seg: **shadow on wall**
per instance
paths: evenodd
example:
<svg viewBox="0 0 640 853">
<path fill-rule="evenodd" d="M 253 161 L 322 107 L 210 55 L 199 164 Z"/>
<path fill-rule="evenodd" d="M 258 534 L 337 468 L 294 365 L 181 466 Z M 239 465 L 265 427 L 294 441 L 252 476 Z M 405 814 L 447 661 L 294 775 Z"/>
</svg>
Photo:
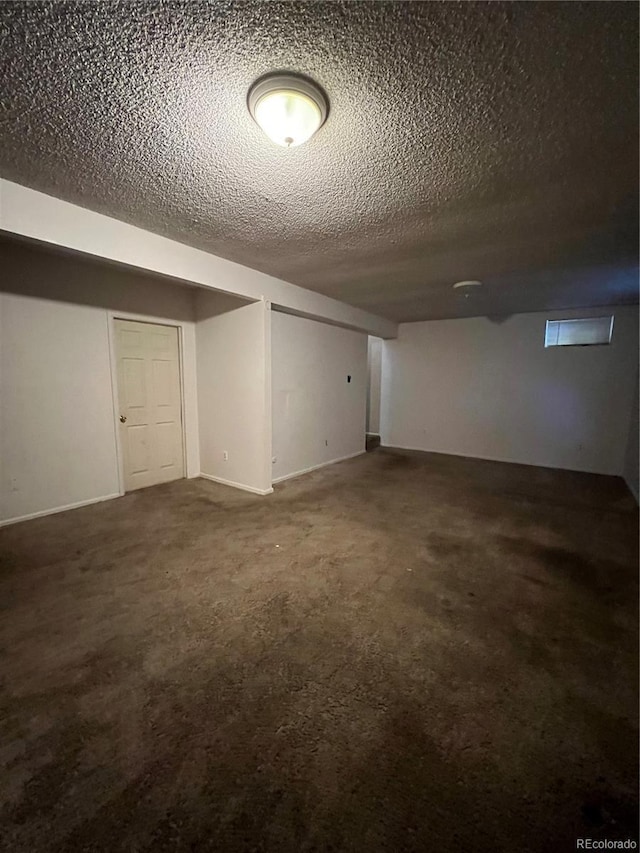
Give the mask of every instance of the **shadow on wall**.
<svg viewBox="0 0 640 853">
<path fill-rule="evenodd" d="M 194 287 L 170 279 L 72 253 L 49 250 L 34 242 L 0 238 L 0 263 L 4 272 L 1 291 L 28 297 L 58 301 L 128 313 L 157 316 L 183 322 L 194 321 Z"/>
<path fill-rule="evenodd" d="M 509 320 L 513 315 L 509 314 L 502 315 L 486 315 L 486 319 L 493 324 L 500 325 Z"/>
<path fill-rule="evenodd" d="M 228 294 L 210 290 L 212 289 L 196 287 L 194 293 L 196 308 L 196 320 L 203 321 L 237 309 L 253 303 L 255 300 L 244 299 Z"/>
</svg>

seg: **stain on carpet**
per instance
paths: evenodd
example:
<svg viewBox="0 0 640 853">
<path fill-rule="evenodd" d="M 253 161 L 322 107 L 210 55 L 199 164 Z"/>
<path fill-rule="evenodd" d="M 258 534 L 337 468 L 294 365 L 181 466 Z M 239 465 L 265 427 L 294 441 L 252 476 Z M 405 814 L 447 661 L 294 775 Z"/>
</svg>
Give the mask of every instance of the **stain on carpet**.
<svg viewBox="0 0 640 853">
<path fill-rule="evenodd" d="M 354 851 L 520 851 L 574 850 L 576 837 L 637 840 L 637 672 L 638 512 L 622 481 L 612 478 L 425 454 L 380 450 L 282 484 L 268 498 L 257 497 L 202 480 L 181 481 L 130 494 L 119 499 L 0 530 L 0 849 L 4 851 L 140 851 Z"/>
</svg>

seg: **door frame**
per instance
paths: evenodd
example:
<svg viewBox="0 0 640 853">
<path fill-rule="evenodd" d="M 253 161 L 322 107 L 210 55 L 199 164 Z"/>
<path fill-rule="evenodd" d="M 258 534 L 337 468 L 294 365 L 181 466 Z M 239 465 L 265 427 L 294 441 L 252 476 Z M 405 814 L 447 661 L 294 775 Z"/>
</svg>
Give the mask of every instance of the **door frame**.
<svg viewBox="0 0 640 853">
<path fill-rule="evenodd" d="M 109 353 L 111 373 L 111 381 L 115 446 L 117 462 L 119 496 L 125 496 L 124 457 L 119 426 L 119 410 L 120 406 L 118 380 L 118 356 L 116 343 L 115 320 L 139 322 L 176 328 L 178 333 L 180 400 L 181 426 L 182 436 L 182 452 L 184 479 L 188 478 L 187 461 L 187 449 L 184 389 L 184 322 L 126 312 L 108 311 L 107 316 Z"/>
</svg>

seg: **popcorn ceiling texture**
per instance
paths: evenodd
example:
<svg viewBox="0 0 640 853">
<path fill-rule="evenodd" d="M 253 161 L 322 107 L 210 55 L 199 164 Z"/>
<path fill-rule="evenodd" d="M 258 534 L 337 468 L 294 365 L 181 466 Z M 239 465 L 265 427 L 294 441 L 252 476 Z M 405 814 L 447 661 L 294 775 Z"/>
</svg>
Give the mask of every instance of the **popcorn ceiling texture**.
<svg viewBox="0 0 640 853">
<path fill-rule="evenodd" d="M 0 88 L 3 106 L 0 145 L 0 173 L 6 178 L 398 320 L 626 302 L 637 300 L 637 4 L 628 3 L 128 3 L 30 3 L 4 3 L 0 8 Z M 325 88 L 331 101 L 328 122 L 308 144 L 289 151 L 274 146 L 253 122 L 246 107 L 246 92 L 255 78 L 274 69 L 309 74 Z M 480 277 L 486 286 L 468 297 L 450 290 L 454 281 Z"/>
</svg>

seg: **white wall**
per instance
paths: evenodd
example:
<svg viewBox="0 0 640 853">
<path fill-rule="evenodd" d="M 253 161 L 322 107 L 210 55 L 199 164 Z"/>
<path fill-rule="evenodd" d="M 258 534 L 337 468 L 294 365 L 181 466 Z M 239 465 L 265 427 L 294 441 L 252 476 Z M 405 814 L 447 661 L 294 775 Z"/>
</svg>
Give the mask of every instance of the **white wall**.
<svg viewBox="0 0 640 853">
<path fill-rule="evenodd" d="M 271 452 L 270 371 L 270 334 L 269 309 L 263 301 L 243 305 L 232 297 L 220 297 L 203 290 L 197 294 L 196 346 L 201 475 L 262 494 L 271 492 L 270 456 Z"/>
<path fill-rule="evenodd" d="M 45 194 L 0 178 L 0 229 L 17 235 L 148 271 L 253 300 L 265 299 L 286 309 L 384 337 L 394 337 L 397 331 L 397 323 L 249 268 Z"/>
<path fill-rule="evenodd" d="M 380 431 L 381 376 L 382 340 L 376 337 L 368 336 L 368 374 L 367 397 L 367 422 L 366 431 L 371 434 L 378 435 Z"/>
<path fill-rule="evenodd" d="M 195 375 L 195 337 L 193 301 L 191 289 L 74 258 L 57 256 L 32 247 L 0 241 L 0 266 L 2 270 L 0 306 L 0 523 L 118 495 L 119 481 L 109 344 L 109 312 L 124 316 L 141 316 L 181 324 L 183 335 L 184 394 L 188 476 L 195 476 L 199 472 Z"/>
<path fill-rule="evenodd" d="M 276 460 L 272 467 L 274 481 L 365 451 L 367 369 L 367 335 L 274 311 L 272 315 L 272 383 L 273 415 L 273 454 Z M 349 374 L 352 382 L 346 382 Z"/>
<path fill-rule="evenodd" d="M 622 475 L 638 359 L 637 307 L 615 309 L 519 314 L 500 321 L 480 318 L 400 324 L 398 340 L 383 343 L 382 441 L 384 445 L 617 475 Z M 613 338 L 611 346 L 544 348 L 545 320 L 615 313 Z"/>
<path fill-rule="evenodd" d="M 636 377 L 635 388 L 635 395 L 632 408 L 630 425 L 624 463 L 624 468 L 623 475 L 630 489 L 634 495 L 637 501 L 640 501 L 639 467 L 640 463 L 639 458 L 640 454 L 639 449 L 640 438 L 639 431 L 639 405 L 638 380 Z"/>
</svg>

